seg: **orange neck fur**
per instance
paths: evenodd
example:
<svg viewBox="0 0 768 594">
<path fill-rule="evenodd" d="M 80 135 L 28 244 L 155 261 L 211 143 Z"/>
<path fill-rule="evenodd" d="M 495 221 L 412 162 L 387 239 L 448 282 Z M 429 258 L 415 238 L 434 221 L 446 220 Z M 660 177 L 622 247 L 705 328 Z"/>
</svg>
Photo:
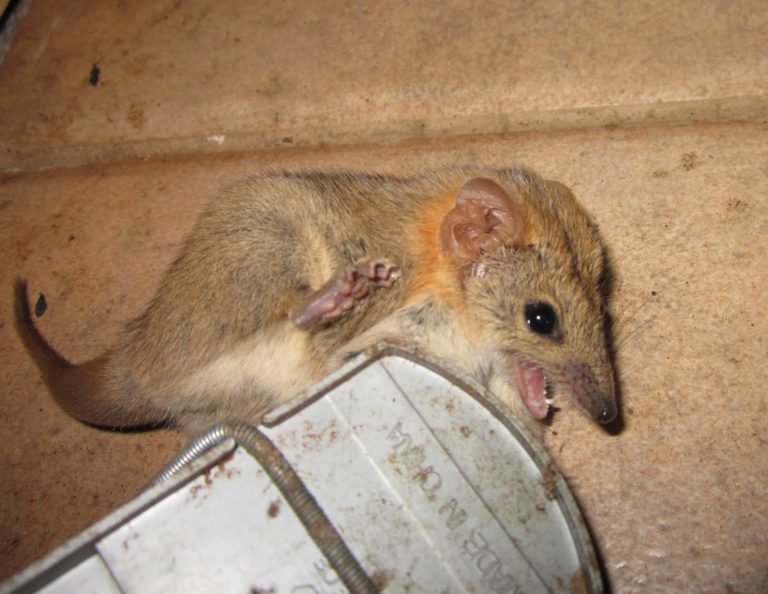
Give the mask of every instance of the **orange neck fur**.
<svg viewBox="0 0 768 594">
<path fill-rule="evenodd" d="M 429 203 L 415 218 L 406 235 L 410 240 L 409 250 L 414 261 L 413 280 L 406 296 L 406 301 L 416 301 L 429 298 L 438 298 L 457 311 L 461 311 L 462 300 L 461 295 L 461 282 L 462 268 L 458 262 L 448 254 L 441 253 L 439 245 L 439 234 L 444 217 L 455 205 L 457 189 L 445 192 Z"/>
</svg>

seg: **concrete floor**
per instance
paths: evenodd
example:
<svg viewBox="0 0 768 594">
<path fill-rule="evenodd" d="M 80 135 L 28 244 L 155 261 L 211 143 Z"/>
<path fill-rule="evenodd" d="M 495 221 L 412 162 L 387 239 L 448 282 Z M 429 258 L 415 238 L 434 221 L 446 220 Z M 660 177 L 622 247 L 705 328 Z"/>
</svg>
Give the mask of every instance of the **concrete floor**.
<svg viewBox="0 0 768 594">
<path fill-rule="evenodd" d="M 632 2 L 549 2 L 433 3 L 170 1 L 144 3 L 35 1 L 0 69 L 0 289 L 0 449 L 0 581 L 131 498 L 183 443 L 176 431 L 135 434 L 104 433 L 75 423 L 55 407 L 13 333 L 10 311 L 12 279 L 21 273 L 50 305 L 39 326 L 75 362 L 92 357 L 110 344 L 122 323 L 141 311 L 202 206 L 217 188 L 240 176 L 270 168 L 324 167 L 411 172 L 449 163 L 523 163 L 572 187 L 598 220 L 613 257 L 617 280 L 613 299 L 625 430 L 612 437 L 567 408 L 547 432 L 547 444 L 589 518 L 614 592 L 768 592 L 768 397 L 767 392 L 768 178 L 768 10 L 764 2 Z"/>
</svg>

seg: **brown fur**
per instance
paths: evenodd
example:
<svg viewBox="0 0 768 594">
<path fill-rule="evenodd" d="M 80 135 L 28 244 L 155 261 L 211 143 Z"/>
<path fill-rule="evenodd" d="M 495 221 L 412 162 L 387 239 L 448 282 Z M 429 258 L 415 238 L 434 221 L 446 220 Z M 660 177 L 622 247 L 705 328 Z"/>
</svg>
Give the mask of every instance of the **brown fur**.
<svg viewBox="0 0 768 594">
<path fill-rule="evenodd" d="M 456 168 L 409 179 L 375 175 L 332 173 L 280 173 L 250 178 L 221 193 L 202 213 L 177 260 L 171 264 L 145 313 L 127 325 L 113 349 L 86 365 L 72 366 L 45 341 L 33 324 L 23 280 L 16 284 L 16 324 L 21 338 L 58 403 L 73 417 L 100 426 L 121 427 L 172 422 L 194 431 L 220 419 L 242 419 L 257 423 L 263 414 L 340 365 L 349 355 L 385 340 L 424 350 L 475 376 L 508 404 L 511 413 L 530 425 L 508 368 L 520 359 L 538 364 L 563 392 L 588 413 L 602 421 L 615 414 L 613 375 L 604 332 L 602 281 L 605 256 L 594 225 L 566 188 L 521 169 Z M 353 265 L 380 258 L 396 266 L 399 276 L 391 287 L 374 288 L 353 309 L 297 328 L 290 315 L 332 278 Z M 440 246 L 442 223 L 460 224 L 459 242 L 463 242 L 465 207 L 477 215 L 477 206 L 456 203 L 468 180 L 479 178 L 486 187 L 498 187 L 523 229 L 499 230 L 497 238 L 454 249 Z M 551 302 L 562 322 L 558 337 L 539 337 L 528 328 L 521 314 L 527 302 L 543 299 Z"/>
</svg>

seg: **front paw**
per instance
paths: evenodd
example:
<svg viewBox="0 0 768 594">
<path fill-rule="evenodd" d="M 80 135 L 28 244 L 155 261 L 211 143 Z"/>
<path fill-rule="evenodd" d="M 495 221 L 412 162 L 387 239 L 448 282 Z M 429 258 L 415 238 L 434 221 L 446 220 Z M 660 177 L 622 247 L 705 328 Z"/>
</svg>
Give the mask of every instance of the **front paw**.
<svg viewBox="0 0 768 594">
<path fill-rule="evenodd" d="M 386 287 L 391 287 L 399 276 L 399 269 L 388 261 L 383 259 L 376 259 L 357 264 L 347 271 L 354 279 L 352 282 L 363 284 L 369 288 Z"/>
<path fill-rule="evenodd" d="M 327 282 L 299 305 L 292 316 L 293 323 L 301 327 L 316 321 L 327 321 L 336 318 L 349 311 L 358 303 L 365 299 L 374 289 L 391 287 L 399 276 L 399 269 L 385 259 L 374 259 L 356 264 L 345 269 L 341 274 Z"/>
</svg>

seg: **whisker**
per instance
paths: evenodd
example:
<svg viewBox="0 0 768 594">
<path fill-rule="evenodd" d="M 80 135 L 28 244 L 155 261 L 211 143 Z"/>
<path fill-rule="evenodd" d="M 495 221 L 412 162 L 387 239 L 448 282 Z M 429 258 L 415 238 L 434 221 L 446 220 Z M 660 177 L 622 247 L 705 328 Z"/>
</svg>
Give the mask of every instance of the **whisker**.
<svg viewBox="0 0 768 594">
<path fill-rule="evenodd" d="M 632 301 L 628 301 L 621 310 L 612 318 L 612 326 L 617 335 L 618 335 L 623 328 L 631 321 L 651 302 L 651 298 L 646 298 L 627 316 L 627 311 L 635 305 Z"/>
<path fill-rule="evenodd" d="M 656 316 L 652 316 L 639 324 L 634 328 L 625 336 L 619 342 L 615 344 L 615 352 L 619 353 L 624 346 L 632 339 L 636 337 L 652 323 L 656 321 Z"/>
</svg>

